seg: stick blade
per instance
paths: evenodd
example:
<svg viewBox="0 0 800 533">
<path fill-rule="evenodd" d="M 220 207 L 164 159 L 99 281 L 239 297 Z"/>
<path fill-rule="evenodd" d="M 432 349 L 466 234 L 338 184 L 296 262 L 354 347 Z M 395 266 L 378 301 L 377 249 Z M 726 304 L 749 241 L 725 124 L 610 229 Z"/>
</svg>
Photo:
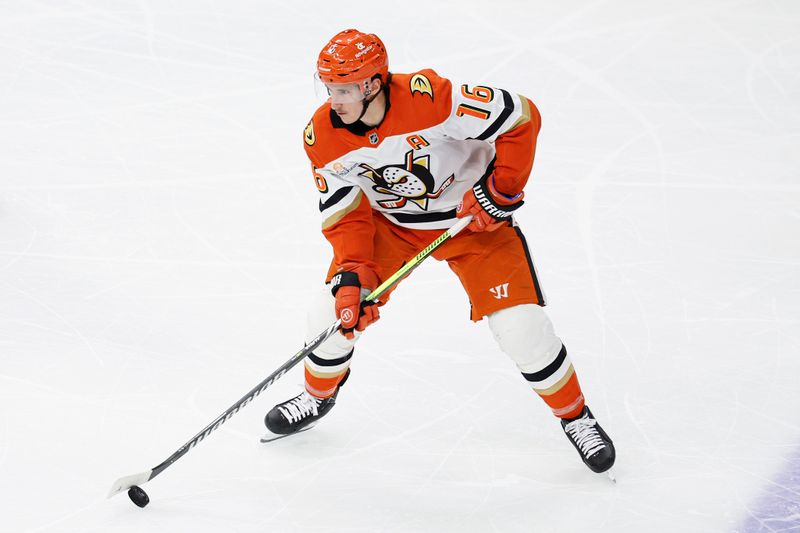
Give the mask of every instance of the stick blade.
<svg viewBox="0 0 800 533">
<path fill-rule="evenodd" d="M 114 482 L 106 498 L 110 498 L 118 493 L 126 490 L 135 485 L 141 485 L 150 480 L 152 476 L 152 470 L 148 470 L 140 473 L 124 477 L 119 479 Z"/>
</svg>

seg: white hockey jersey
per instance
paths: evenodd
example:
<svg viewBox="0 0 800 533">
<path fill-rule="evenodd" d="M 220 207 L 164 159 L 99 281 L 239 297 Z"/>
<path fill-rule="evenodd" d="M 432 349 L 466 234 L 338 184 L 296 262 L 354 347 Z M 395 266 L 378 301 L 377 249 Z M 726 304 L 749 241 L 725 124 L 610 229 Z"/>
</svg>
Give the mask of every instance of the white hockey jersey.
<svg viewBox="0 0 800 533">
<path fill-rule="evenodd" d="M 372 209 L 399 226 L 416 229 L 445 229 L 454 224 L 456 208 L 464 195 L 480 178 L 494 171 L 494 187 L 503 194 L 513 196 L 521 191 L 530 173 L 540 121 L 537 109 L 527 98 L 501 89 L 481 85 L 453 84 L 430 69 L 411 74 L 393 74 L 389 84 L 387 112 L 381 124 L 371 129 L 360 122 L 346 126 L 326 103 L 318 109 L 304 130 L 304 142 L 320 197 L 319 206 L 325 230 L 337 224 L 357 208 L 364 196 Z"/>
</svg>

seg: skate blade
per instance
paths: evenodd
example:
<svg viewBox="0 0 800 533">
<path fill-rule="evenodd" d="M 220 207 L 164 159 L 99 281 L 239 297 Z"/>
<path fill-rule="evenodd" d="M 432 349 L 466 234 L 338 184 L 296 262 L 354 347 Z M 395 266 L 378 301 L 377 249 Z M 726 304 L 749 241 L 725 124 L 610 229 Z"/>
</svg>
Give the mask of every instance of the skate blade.
<svg viewBox="0 0 800 533">
<path fill-rule="evenodd" d="M 616 485 L 617 484 L 617 480 L 615 475 L 613 471 L 613 469 L 609 469 L 606 473 L 611 482 L 615 484 Z"/>
<path fill-rule="evenodd" d="M 293 433 L 281 435 L 269 433 L 264 436 L 260 438 L 260 443 L 267 443 L 282 439 L 284 438 L 293 436 L 311 429 L 314 425 L 311 425 Z"/>
</svg>

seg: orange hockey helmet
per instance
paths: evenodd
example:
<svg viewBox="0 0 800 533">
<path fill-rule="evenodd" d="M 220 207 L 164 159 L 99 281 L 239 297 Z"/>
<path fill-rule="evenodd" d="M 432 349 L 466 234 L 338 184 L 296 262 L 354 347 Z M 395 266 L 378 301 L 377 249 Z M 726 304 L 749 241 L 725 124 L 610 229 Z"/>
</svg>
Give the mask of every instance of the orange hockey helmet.
<svg viewBox="0 0 800 533">
<path fill-rule="evenodd" d="M 356 83 L 366 80 L 370 80 L 378 74 L 383 84 L 387 82 L 388 76 L 388 55 L 384 45 L 377 35 L 363 33 L 355 29 L 349 29 L 338 33 L 327 43 L 318 56 L 317 69 L 320 79 L 325 83 L 339 84 L 346 83 Z"/>
</svg>

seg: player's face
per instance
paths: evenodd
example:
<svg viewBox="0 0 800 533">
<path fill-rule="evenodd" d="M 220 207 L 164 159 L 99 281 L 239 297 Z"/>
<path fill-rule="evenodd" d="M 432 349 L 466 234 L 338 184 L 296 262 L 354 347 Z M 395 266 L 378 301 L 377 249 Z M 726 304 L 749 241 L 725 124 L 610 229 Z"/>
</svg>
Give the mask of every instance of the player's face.
<svg viewBox="0 0 800 533">
<path fill-rule="evenodd" d="M 325 84 L 329 96 L 332 104 L 338 104 L 359 103 L 365 99 L 365 88 L 362 84 L 350 83 L 348 84 Z"/>
<path fill-rule="evenodd" d="M 365 92 L 361 84 L 325 84 L 329 98 L 331 107 L 334 111 L 345 124 L 350 124 L 357 121 L 363 110 L 363 103 L 365 96 Z"/>
<path fill-rule="evenodd" d="M 351 124 L 357 121 L 361 115 L 364 109 L 364 101 L 370 94 L 377 82 L 369 80 L 362 80 L 357 82 L 343 83 L 335 83 L 323 82 L 319 75 L 315 73 L 315 91 L 319 97 L 324 98 L 328 101 L 332 109 L 345 124 Z"/>
<path fill-rule="evenodd" d="M 352 124 L 358 120 L 363 110 L 363 101 L 346 103 L 336 103 L 331 100 L 331 107 L 340 119 L 346 124 Z"/>
</svg>

